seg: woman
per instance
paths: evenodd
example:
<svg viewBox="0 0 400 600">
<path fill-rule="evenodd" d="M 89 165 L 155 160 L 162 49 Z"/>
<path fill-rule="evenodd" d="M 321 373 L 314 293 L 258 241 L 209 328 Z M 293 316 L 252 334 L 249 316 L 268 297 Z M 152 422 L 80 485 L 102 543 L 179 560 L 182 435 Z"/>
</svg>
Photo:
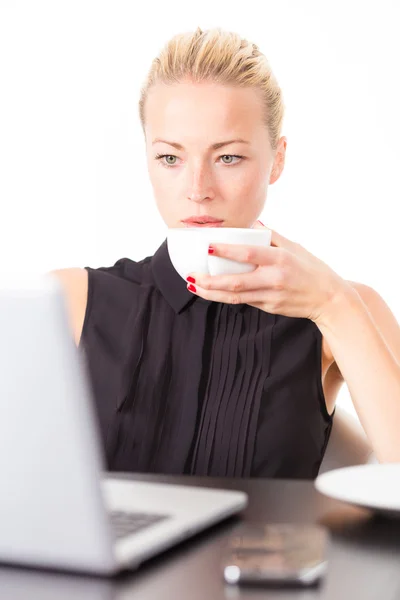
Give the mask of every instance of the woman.
<svg viewBox="0 0 400 600">
<path fill-rule="evenodd" d="M 124 257 L 110 267 L 60 270 L 56 272 L 66 287 L 75 340 L 84 351 L 91 378 L 109 470 L 118 470 L 229 476 L 316 478 L 331 431 L 336 395 L 345 380 L 360 419 L 379 461 L 400 461 L 398 430 L 400 423 L 400 329 L 382 297 L 367 286 L 345 280 L 301 246 L 272 231 L 272 247 L 264 248 L 217 244 L 209 252 L 258 265 L 253 273 L 215 277 L 193 272 L 186 285 L 171 265 L 165 241 L 153 256 L 136 262 Z M 140 100 L 140 116 L 146 143 L 149 174 L 160 213 L 168 227 L 200 226 L 263 227 L 257 220 L 265 204 L 268 186 L 280 178 L 285 162 L 286 138 L 280 136 L 284 110 L 281 91 L 263 54 L 254 45 L 234 34 L 217 29 L 197 32 L 173 37 L 153 63 Z"/>
</svg>

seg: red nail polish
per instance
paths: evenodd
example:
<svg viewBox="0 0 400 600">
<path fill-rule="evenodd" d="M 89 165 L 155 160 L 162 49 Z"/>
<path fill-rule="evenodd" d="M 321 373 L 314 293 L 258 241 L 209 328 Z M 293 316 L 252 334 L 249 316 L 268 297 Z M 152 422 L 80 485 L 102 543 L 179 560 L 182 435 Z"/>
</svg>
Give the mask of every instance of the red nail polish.
<svg viewBox="0 0 400 600">
<path fill-rule="evenodd" d="M 195 283 L 195 279 L 193 277 L 189 276 L 185 279 L 190 283 Z"/>
<path fill-rule="evenodd" d="M 213 254 L 215 251 L 213 247 L 214 246 L 209 245 L 208 252 L 209 254 Z"/>
<path fill-rule="evenodd" d="M 193 285 L 191 284 L 187 286 L 187 289 L 192 292 L 196 292 L 196 287 Z"/>
</svg>

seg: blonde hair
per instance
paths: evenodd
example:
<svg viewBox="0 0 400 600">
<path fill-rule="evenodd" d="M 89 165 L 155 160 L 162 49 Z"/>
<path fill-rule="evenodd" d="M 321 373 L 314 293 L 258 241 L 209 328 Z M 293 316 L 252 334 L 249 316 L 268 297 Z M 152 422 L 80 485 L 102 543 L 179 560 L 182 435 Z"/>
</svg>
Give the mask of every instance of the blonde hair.
<svg viewBox="0 0 400 600">
<path fill-rule="evenodd" d="M 209 81 L 228 85 L 257 88 L 260 92 L 264 108 L 264 124 L 268 129 L 271 147 L 275 151 L 280 137 L 284 112 L 284 104 L 281 90 L 266 58 L 256 45 L 242 38 L 237 33 L 225 31 L 219 28 L 203 31 L 199 26 L 195 32 L 178 34 L 168 41 L 159 54 L 153 61 L 142 89 L 139 104 L 139 113 L 143 132 L 145 125 L 145 105 L 148 92 L 156 83 L 173 84 L 189 80 L 200 83 Z"/>
</svg>

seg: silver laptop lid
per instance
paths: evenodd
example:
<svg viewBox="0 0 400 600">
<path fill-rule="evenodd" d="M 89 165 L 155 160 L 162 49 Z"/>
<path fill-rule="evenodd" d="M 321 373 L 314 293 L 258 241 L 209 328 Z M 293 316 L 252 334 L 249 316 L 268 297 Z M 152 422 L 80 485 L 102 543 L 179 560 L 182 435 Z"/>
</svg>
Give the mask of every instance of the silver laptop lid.
<svg viewBox="0 0 400 600">
<path fill-rule="evenodd" d="M 0 560 L 55 565 L 65 562 L 79 566 L 104 561 L 104 567 L 113 564 L 111 533 L 105 511 L 100 486 L 100 478 L 104 463 L 99 440 L 97 423 L 83 354 L 76 346 L 69 326 L 66 302 L 61 285 L 54 275 L 49 274 L 29 275 L 20 274 L 0 276 L 0 472 L 3 478 L 0 502 Z"/>
</svg>

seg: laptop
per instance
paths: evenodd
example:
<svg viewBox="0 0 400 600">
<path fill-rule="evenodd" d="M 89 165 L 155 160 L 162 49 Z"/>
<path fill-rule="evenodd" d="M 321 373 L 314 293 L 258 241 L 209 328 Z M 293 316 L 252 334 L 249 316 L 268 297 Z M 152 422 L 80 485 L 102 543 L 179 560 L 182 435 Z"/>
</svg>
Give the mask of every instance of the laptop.
<svg viewBox="0 0 400 600">
<path fill-rule="evenodd" d="M 1 275 L 0 280 L 0 471 L 2 478 L 0 497 L 0 562 L 5 563 L 89 573 L 108 576 L 126 569 L 134 569 L 145 560 L 210 526 L 242 510 L 247 504 L 247 494 L 237 491 L 131 480 L 126 474 L 114 475 L 105 471 L 105 462 L 84 353 L 74 342 L 70 326 L 65 295 L 56 276 L 49 273 L 36 275 Z"/>
</svg>

